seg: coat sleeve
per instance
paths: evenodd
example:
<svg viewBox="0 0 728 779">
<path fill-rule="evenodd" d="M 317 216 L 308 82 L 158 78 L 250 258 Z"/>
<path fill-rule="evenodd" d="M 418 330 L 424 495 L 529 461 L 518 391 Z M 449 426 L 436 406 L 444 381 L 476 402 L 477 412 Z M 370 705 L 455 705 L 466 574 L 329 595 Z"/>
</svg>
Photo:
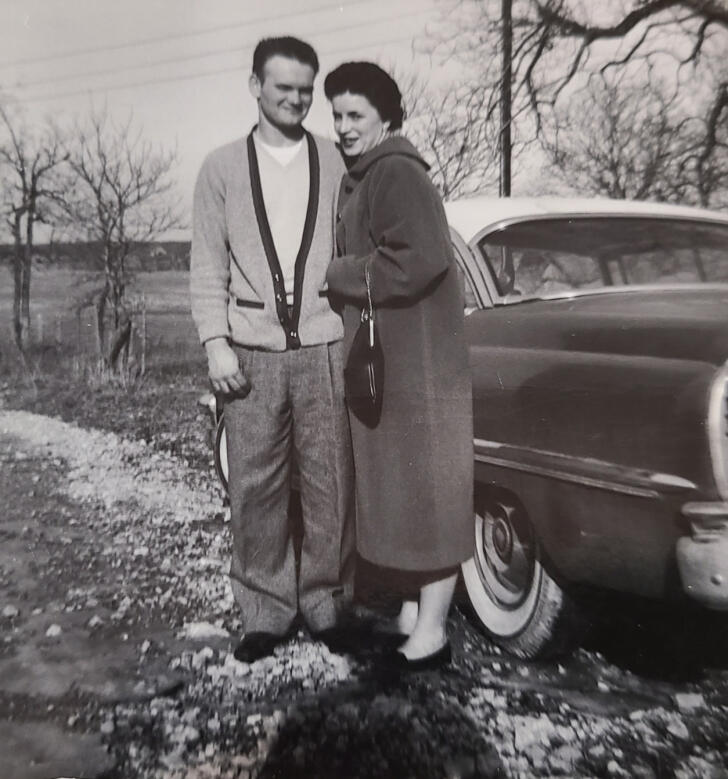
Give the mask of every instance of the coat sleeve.
<svg viewBox="0 0 728 779">
<path fill-rule="evenodd" d="M 190 264 L 190 288 L 191 310 L 202 343 L 216 337 L 229 337 L 230 333 L 228 318 L 228 292 L 230 277 L 229 246 L 225 213 L 225 194 L 223 177 L 217 173 L 214 158 L 208 157 L 202 167 L 196 183 L 193 201 L 193 229 Z"/>
<path fill-rule="evenodd" d="M 421 165 L 413 159 L 393 157 L 382 161 L 372 169 L 368 194 L 370 219 L 369 232 L 376 249 L 364 256 L 345 256 L 331 263 L 327 275 L 328 288 L 340 296 L 363 301 L 366 297 L 365 268 L 369 263 L 373 302 L 380 305 L 406 303 L 419 297 L 430 284 L 446 272 L 450 264 L 451 247 L 440 196 Z"/>
</svg>

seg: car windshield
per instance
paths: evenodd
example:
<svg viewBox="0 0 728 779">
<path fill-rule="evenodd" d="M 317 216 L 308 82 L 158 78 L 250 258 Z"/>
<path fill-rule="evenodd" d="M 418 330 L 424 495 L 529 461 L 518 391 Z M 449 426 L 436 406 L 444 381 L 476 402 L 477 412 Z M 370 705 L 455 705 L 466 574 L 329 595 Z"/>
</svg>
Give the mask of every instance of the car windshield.
<svg viewBox="0 0 728 779">
<path fill-rule="evenodd" d="M 728 282 L 728 226 L 691 220 L 603 216 L 540 219 L 511 224 L 480 239 L 478 246 L 491 272 L 499 294 L 509 302 L 535 297 L 550 297 L 571 294 L 575 291 L 594 291 L 612 286 L 639 285 L 668 285 L 719 282 Z"/>
</svg>

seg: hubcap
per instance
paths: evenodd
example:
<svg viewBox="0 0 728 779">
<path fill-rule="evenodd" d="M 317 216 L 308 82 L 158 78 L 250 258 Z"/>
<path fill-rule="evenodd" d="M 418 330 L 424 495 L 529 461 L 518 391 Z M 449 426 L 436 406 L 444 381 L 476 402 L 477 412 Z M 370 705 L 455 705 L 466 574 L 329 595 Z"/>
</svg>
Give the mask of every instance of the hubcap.
<svg viewBox="0 0 728 779">
<path fill-rule="evenodd" d="M 529 523 L 523 512 L 508 504 L 497 502 L 488 505 L 480 521 L 481 525 L 477 547 L 477 564 L 483 584 L 493 601 L 507 609 L 516 609 L 528 596 L 533 586 L 535 559 L 533 538 Z"/>
<path fill-rule="evenodd" d="M 500 518 L 496 518 L 492 530 L 494 549 L 503 562 L 507 562 L 511 554 L 513 541 L 509 523 Z"/>
</svg>

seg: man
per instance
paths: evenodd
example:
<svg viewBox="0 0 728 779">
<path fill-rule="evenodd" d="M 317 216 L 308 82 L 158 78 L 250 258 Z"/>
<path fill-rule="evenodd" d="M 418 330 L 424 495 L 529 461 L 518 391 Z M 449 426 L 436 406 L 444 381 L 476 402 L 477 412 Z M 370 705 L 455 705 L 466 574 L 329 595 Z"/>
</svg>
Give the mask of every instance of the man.
<svg viewBox="0 0 728 779">
<path fill-rule="evenodd" d="M 325 271 L 333 256 L 333 218 L 336 193 L 345 166 L 333 143 L 308 133 L 302 125 L 310 107 L 318 62 L 314 49 L 296 38 L 264 38 L 255 49 L 249 87 L 258 104 L 258 123 L 248 136 L 213 151 L 203 164 L 194 193 L 191 268 L 191 311 L 207 355 L 211 384 L 225 399 L 233 553 L 231 576 L 233 591 L 242 611 L 244 634 L 234 656 L 247 663 L 271 653 L 288 634 L 298 612 L 314 636 L 334 635 L 340 611 L 351 597 L 353 568 L 352 475 L 349 430 L 343 401 L 341 319 L 331 308 L 325 289 Z M 299 470 L 303 525 L 303 537 L 298 576 L 288 518 L 291 465 L 294 458 Z"/>
</svg>

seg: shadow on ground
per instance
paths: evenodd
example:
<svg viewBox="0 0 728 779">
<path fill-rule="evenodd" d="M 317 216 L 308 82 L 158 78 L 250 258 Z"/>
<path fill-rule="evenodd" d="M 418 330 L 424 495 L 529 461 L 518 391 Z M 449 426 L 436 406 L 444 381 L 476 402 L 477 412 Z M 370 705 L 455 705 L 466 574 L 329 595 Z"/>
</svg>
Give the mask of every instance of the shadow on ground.
<svg viewBox="0 0 728 779">
<path fill-rule="evenodd" d="M 728 670 L 728 614 L 708 611 L 686 605 L 669 605 L 617 595 L 601 593 L 590 598 L 591 624 L 582 646 L 589 651 L 599 652 L 609 662 L 646 678 L 675 682 L 697 681 L 704 678 L 711 670 Z"/>
<path fill-rule="evenodd" d="M 436 709 L 426 703 L 436 691 L 423 674 L 415 682 L 385 687 L 375 679 L 363 680 L 358 694 L 343 696 L 334 692 L 302 705 L 291 708 L 261 771 L 259 779 L 282 779 L 286 777 L 316 777 L 320 779 L 351 779 L 363 777 L 446 776 L 490 778 L 505 776 L 503 766 L 495 750 L 484 737 L 472 719 L 455 700 L 444 700 Z"/>
</svg>

